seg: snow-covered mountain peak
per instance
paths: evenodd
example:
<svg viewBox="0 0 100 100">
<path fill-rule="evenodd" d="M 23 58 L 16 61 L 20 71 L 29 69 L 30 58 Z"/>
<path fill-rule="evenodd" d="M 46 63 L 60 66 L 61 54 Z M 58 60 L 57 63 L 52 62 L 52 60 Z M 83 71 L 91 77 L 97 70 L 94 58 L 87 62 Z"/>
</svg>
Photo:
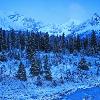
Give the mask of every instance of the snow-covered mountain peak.
<svg viewBox="0 0 100 100">
<path fill-rule="evenodd" d="M 13 21 L 18 21 L 20 17 L 23 17 L 19 14 L 14 14 L 10 15 L 7 17 Z"/>
<path fill-rule="evenodd" d="M 92 17 L 92 18 L 96 20 L 99 19 L 100 21 L 100 16 L 96 13 L 94 13 Z"/>
<path fill-rule="evenodd" d="M 93 27 L 93 25 L 97 25 L 100 24 L 100 16 L 96 13 L 94 13 L 94 14 L 90 20 L 90 23 Z"/>
<path fill-rule="evenodd" d="M 10 15 L 6 14 L 5 16 L 3 13 L 3 16 L 0 16 L 0 27 L 4 28 L 2 29 L 7 29 L 7 30 L 11 29 L 20 30 L 31 30 L 38 31 L 38 30 L 40 27 L 41 22 L 37 21 L 33 18 L 26 17 L 18 13 L 11 13 Z"/>
<path fill-rule="evenodd" d="M 94 13 L 92 17 L 84 22 L 80 24 L 73 27 L 71 27 L 70 31 L 76 33 L 77 34 L 81 34 L 86 33 L 92 30 L 96 30 L 96 31 L 100 30 L 100 18 L 98 14 L 96 13 Z"/>
</svg>

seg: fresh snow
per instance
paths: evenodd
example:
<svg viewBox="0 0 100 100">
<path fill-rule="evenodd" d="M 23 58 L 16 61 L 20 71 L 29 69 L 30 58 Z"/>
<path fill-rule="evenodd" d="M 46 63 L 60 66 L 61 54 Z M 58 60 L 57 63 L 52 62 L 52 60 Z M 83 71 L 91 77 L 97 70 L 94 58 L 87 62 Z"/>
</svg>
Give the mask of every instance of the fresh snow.
<svg viewBox="0 0 100 100">
<path fill-rule="evenodd" d="M 53 80 L 56 80 L 57 84 L 57 86 L 53 86 L 52 83 L 53 82 L 46 81 L 46 80 L 42 78 L 42 81 L 43 85 L 41 86 L 37 86 L 36 83 L 36 77 L 33 78 L 29 73 L 30 64 L 27 65 L 29 66 L 26 66 L 27 62 L 27 60 L 23 58 L 21 61 L 24 63 L 27 74 L 27 79 L 29 79 L 25 82 L 18 80 L 15 76 L 18 69 L 18 64 L 19 66 L 20 61 L 13 59 L 8 59 L 8 61 L 6 62 L 0 62 L 0 67 L 4 66 L 3 77 L 3 81 L 0 82 L 0 96 L 1 100 L 36 100 L 52 100 L 56 99 L 57 100 L 61 99 L 62 96 L 66 94 L 66 95 L 70 94 L 74 92 L 78 89 L 80 88 L 81 89 L 89 88 L 97 86 L 100 84 L 100 77 L 95 75 L 96 71 L 95 60 L 99 62 L 100 62 L 97 57 L 89 57 L 85 56 L 85 58 L 87 62 L 91 62 L 92 67 L 91 65 L 90 71 L 87 79 L 83 78 L 82 82 L 77 76 L 77 74 L 74 75 L 74 81 L 69 80 L 69 81 L 64 80 L 64 84 L 61 84 L 60 82 L 60 78 L 61 76 L 65 77 L 67 75 L 66 72 L 68 70 L 70 70 L 72 72 L 77 70 L 77 66 L 74 65 L 75 62 L 80 62 L 78 61 L 82 58 L 81 57 L 80 55 L 76 56 L 71 55 L 67 54 L 63 56 L 62 61 L 62 62 L 57 64 L 57 65 L 52 64 L 55 58 L 53 57 L 56 56 L 52 53 L 51 53 L 49 54 L 48 54 L 51 67 L 51 69 Z M 42 60 L 42 56 L 46 54 L 44 53 L 40 53 L 41 56 L 40 56 Z M 72 61 L 71 63 L 69 60 L 70 58 Z M 90 73 L 91 73 L 93 74 L 90 75 Z"/>
</svg>

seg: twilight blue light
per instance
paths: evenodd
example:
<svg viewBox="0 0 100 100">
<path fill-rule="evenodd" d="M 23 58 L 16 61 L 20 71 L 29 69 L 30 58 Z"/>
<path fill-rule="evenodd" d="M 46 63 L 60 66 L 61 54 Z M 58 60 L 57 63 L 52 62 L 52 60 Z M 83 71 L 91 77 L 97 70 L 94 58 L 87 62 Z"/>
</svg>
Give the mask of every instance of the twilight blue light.
<svg viewBox="0 0 100 100">
<path fill-rule="evenodd" d="M 91 16 L 92 16 L 92 14 L 96 12 L 100 15 L 100 0 L 0 0 L 0 11 L 7 12 L 8 12 L 12 11 L 17 12 L 26 16 L 34 17 L 34 18 L 42 21 L 46 23 L 55 23 L 57 24 L 64 23 L 70 20 L 75 20 L 80 21 L 80 22 L 85 20 Z"/>
</svg>

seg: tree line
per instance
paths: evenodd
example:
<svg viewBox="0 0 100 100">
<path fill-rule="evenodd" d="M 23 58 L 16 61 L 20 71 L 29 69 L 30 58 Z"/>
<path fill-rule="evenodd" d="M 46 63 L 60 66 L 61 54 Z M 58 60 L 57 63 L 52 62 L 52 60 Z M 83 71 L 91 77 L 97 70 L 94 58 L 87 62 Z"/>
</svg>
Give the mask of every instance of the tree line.
<svg viewBox="0 0 100 100">
<path fill-rule="evenodd" d="M 94 53 L 98 53 L 100 50 L 100 41 L 98 37 L 97 39 L 96 33 L 97 32 L 93 31 L 92 30 L 91 35 L 86 36 L 85 38 L 81 38 L 81 36 L 79 35 L 74 35 L 72 34 L 67 36 L 66 37 L 64 33 L 61 35 L 49 35 L 48 33 L 44 33 L 40 32 L 35 33 L 32 31 L 30 32 L 26 31 L 26 32 L 21 31 L 9 30 L 11 31 L 2 30 L 2 27 L 0 30 L 0 52 L 5 51 L 13 51 L 15 49 L 20 49 L 21 51 L 26 50 L 28 56 L 31 60 L 31 56 L 33 55 L 34 51 L 40 51 L 51 52 L 49 51 L 56 52 L 62 52 L 66 53 L 64 52 L 74 53 L 76 50 L 76 52 L 80 52 L 84 51 L 86 54 L 87 50 L 89 54 L 89 52 L 96 54 Z"/>
</svg>

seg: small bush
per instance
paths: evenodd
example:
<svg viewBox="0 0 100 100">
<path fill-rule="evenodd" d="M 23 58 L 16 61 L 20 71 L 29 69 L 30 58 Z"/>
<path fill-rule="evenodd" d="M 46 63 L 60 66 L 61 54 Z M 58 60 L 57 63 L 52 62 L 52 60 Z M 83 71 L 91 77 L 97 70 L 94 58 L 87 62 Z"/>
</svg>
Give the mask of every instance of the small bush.
<svg viewBox="0 0 100 100">
<path fill-rule="evenodd" d="M 7 57 L 6 59 L 5 55 L 1 54 L 3 55 L 0 55 L 0 61 L 4 62 L 7 61 Z"/>
<path fill-rule="evenodd" d="M 82 70 L 89 70 L 89 66 L 84 58 L 81 58 L 80 62 L 78 64 L 78 68 Z"/>
</svg>

